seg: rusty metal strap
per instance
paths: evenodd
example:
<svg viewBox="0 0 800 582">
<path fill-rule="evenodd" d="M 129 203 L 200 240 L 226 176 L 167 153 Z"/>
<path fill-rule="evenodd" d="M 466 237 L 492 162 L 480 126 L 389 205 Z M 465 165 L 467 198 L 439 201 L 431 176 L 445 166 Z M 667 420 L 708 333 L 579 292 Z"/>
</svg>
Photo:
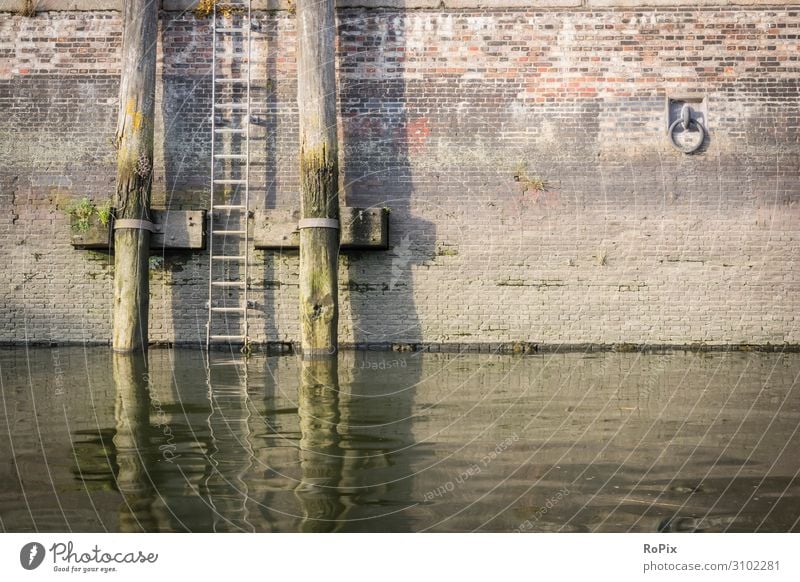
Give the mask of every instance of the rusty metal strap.
<svg viewBox="0 0 800 582">
<path fill-rule="evenodd" d="M 151 232 L 156 232 L 156 226 L 153 222 L 137 219 L 116 219 L 114 222 L 114 229 L 132 229 L 147 230 Z"/>
<path fill-rule="evenodd" d="M 319 228 L 340 229 L 339 220 L 326 218 L 307 218 L 299 220 L 298 226 L 300 229 L 311 228 Z"/>
</svg>

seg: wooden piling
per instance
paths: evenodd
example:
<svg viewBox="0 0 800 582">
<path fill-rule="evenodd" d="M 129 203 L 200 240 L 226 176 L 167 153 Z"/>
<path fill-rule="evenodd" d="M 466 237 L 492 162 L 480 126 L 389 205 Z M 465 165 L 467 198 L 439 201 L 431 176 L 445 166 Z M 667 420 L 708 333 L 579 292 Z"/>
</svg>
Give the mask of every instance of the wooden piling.
<svg viewBox="0 0 800 582">
<path fill-rule="evenodd" d="M 338 156 L 334 41 L 336 32 L 333 0 L 298 0 L 296 13 L 298 32 L 297 48 L 301 206 L 300 237 L 300 290 L 301 348 L 304 356 L 322 356 L 335 355 L 338 348 L 338 259 L 339 245 Z"/>
<path fill-rule="evenodd" d="M 158 0 L 123 0 L 123 49 L 118 121 L 115 139 L 118 157 L 117 184 L 115 207 L 118 228 L 114 232 L 115 258 L 112 343 L 114 351 L 127 352 L 146 349 L 148 342 L 149 276 L 148 268 L 150 241 L 150 231 L 146 228 L 151 219 L 150 204 L 152 183 L 158 6 Z"/>
</svg>

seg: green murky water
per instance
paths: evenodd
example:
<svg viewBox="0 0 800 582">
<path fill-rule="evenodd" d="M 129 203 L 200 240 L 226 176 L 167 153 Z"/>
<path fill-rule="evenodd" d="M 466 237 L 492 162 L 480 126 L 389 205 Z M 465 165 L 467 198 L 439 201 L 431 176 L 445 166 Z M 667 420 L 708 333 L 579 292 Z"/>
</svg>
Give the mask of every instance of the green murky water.
<svg viewBox="0 0 800 582">
<path fill-rule="evenodd" d="M 800 531 L 800 399 L 798 354 L 547 354 L 521 357 L 447 354 L 344 353 L 335 368 L 304 364 L 294 357 L 251 356 L 246 365 L 214 365 L 208 374 L 202 352 L 194 350 L 153 350 L 147 367 L 133 358 L 114 357 L 106 347 L 1 350 L 2 410 L 0 417 L 0 528 L 7 531 Z M 231 357 L 218 353 L 212 361 L 223 364 Z"/>
</svg>

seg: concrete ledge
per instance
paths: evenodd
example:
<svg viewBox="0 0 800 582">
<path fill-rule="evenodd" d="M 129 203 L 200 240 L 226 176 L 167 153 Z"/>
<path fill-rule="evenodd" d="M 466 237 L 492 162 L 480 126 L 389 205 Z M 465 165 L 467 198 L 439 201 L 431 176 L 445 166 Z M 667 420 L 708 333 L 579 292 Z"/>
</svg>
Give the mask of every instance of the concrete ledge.
<svg viewBox="0 0 800 582">
<path fill-rule="evenodd" d="M 419 343 L 340 343 L 339 350 L 414 352 L 464 353 L 485 353 L 519 355 L 590 352 L 639 353 L 695 352 L 800 352 L 800 344 L 782 344 L 778 345 L 766 344 L 681 344 L 677 343 L 631 344 L 572 343 L 554 344 L 539 344 L 528 342 L 444 343 L 423 342 Z"/>
<path fill-rule="evenodd" d="M 741 7 L 800 6 L 800 0 L 337 0 L 336 4 L 338 8 L 350 8 L 427 9 L 453 10 L 464 9 L 487 9 L 526 8 L 530 10 L 585 7 L 592 8 L 687 7 L 708 7 L 731 6 Z M 37 12 L 58 11 L 121 11 L 122 0 L 35 0 Z M 252 9 L 262 11 L 287 10 L 293 7 L 294 2 L 289 0 L 252 0 Z M 191 10 L 197 5 L 197 0 L 161 0 L 163 11 L 184 11 Z M 21 12 L 25 5 L 25 0 L 0 0 L 0 12 Z"/>
<path fill-rule="evenodd" d="M 350 343 L 342 342 L 339 346 L 340 351 L 379 351 L 449 353 L 489 353 L 511 355 L 549 354 L 562 353 L 600 353 L 634 351 L 638 353 L 703 352 L 725 353 L 733 352 L 786 353 L 800 353 L 800 344 L 638 344 L 635 350 L 621 350 L 616 347 L 621 344 L 598 344 L 576 343 L 550 344 L 525 344 L 537 346 L 534 352 L 515 351 L 514 347 L 521 344 L 504 342 L 470 343 Z M 65 341 L 31 340 L 33 341 L 0 340 L 0 347 L 9 348 L 47 348 L 73 346 L 103 346 L 110 345 L 110 340 L 87 340 Z M 253 341 L 251 345 L 254 352 L 263 352 L 273 355 L 283 354 L 288 355 L 299 353 L 299 344 L 272 341 L 264 342 Z M 177 347 L 205 347 L 205 341 L 170 341 L 156 340 L 150 342 L 150 348 L 169 349 Z M 218 344 L 212 347 L 212 351 L 229 349 L 228 345 Z"/>
</svg>

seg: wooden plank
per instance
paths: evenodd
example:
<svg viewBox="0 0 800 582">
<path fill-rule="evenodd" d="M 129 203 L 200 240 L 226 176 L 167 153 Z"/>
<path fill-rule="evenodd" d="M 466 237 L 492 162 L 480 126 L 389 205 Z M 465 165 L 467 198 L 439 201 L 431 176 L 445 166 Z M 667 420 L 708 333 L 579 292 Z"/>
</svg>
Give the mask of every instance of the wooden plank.
<svg viewBox="0 0 800 582">
<path fill-rule="evenodd" d="M 155 228 L 150 240 L 150 247 L 151 251 L 205 250 L 206 234 L 206 210 L 162 210 L 152 209 L 151 214 Z M 108 250 L 113 247 L 109 240 L 110 226 L 101 224 L 96 216 L 92 216 L 90 220 L 90 228 L 85 232 L 77 232 L 74 227 L 71 232 L 71 245 L 77 249 Z"/>
<path fill-rule="evenodd" d="M 171 210 L 152 210 L 153 221 L 156 226 L 150 245 L 151 250 L 201 250 L 205 248 L 205 224 L 206 210 L 198 210 L 179 211 Z"/>
<path fill-rule="evenodd" d="M 150 250 L 201 250 L 206 248 L 206 210 L 191 210 L 185 211 L 151 209 L 156 230 L 151 238 Z M 340 211 L 341 229 L 341 250 L 388 250 L 389 220 L 389 210 L 380 208 L 341 207 Z M 297 226 L 300 216 L 300 209 L 269 209 L 256 211 L 253 226 L 253 239 L 255 248 L 274 250 L 299 250 L 299 230 Z M 71 245 L 77 249 L 109 250 L 109 226 L 103 226 L 96 217 L 91 217 L 89 230 L 82 233 L 72 230 L 71 235 Z"/>
<path fill-rule="evenodd" d="M 77 249 L 84 249 L 107 250 L 111 247 L 113 243 L 110 239 L 110 229 L 108 224 L 104 225 L 101 223 L 98 216 L 95 214 L 88 218 L 89 228 L 85 230 L 79 230 L 78 221 L 75 217 L 71 218 L 70 229 L 71 245 Z"/>
<path fill-rule="evenodd" d="M 384 208 L 373 208 L 365 209 L 353 207 L 343 207 L 340 214 L 341 226 L 342 248 L 349 249 L 373 249 L 384 250 L 388 249 L 389 223 L 389 210 Z"/>
<path fill-rule="evenodd" d="M 300 219 L 300 209 L 263 209 L 254 211 L 253 238 L 255 249 L 299 249 L 299 232 L 298 223 Z"/>
<path fill-rule="evenodd" d="M 388 250 L 389 220 L 389 209 L 375 208 L 340 207 L 341 234 L 340 249 L 345 250 Z M 298 222 L 300 218 L 300 209 L 267 209 L 255 211 L 253 230 L 253 241 L 256 249 L 277 250 L 299 250 L 299 236 Z"/>
</svg>

